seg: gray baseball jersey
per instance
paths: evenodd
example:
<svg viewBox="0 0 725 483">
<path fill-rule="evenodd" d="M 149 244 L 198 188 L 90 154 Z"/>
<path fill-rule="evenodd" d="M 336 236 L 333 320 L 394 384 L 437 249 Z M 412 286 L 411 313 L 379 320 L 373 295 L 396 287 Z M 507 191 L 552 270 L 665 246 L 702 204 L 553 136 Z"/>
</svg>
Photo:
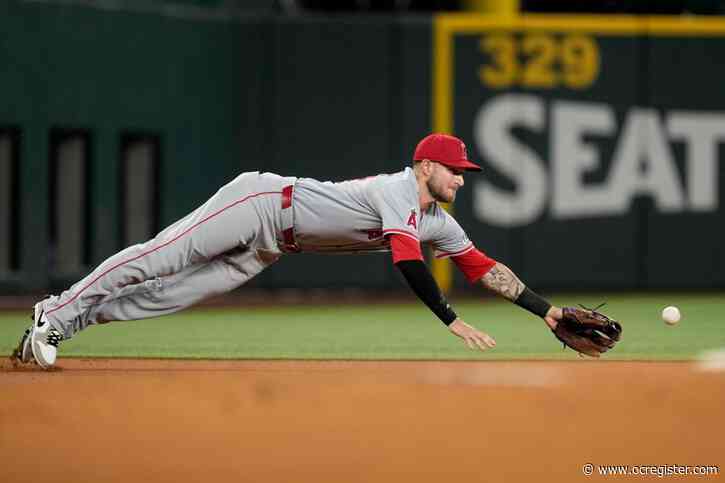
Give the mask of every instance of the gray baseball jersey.
<svg viewBox="0 0 725 483">
<path fill-rule="evenodd" d="M 222 188 L 199 208 L 160 232 L 154 239 L 128 248 L 108 258 L 91 273 L 58 296 L 50 297 L 41 303 L 51 324 L 68 339 L 89 325 L 117 320 L 135 320 L 173 313 L 211 296 L 227 292 L 241 285 L 273 263 L 286 251 L 318 252 L 355 253 L 389 251 L 391 247 L 385 235 L 397 234 L 433 245 L 439 257 L 463 254 L 474 247 L 456 221 L 435 203 L 426 213 L 420 213 L 418 189 L 413 169 L 407 168 L 401 172 L 335 183 L 256 172 L 244 173 Z"/>
<path fill-rule="evenodd" d="M 300 178 L 296 184 L 294 194 L 294 226 L 297 243 L 303 252 L 323 252 L 350 253 L 390 251 L 390 244 L 386 236 L 392 234 L 399 234 L 433 246 L 440 257 L 461 254 L 474 247 L 459 224 L 443 209 L 434 203 L 427 212 L 421 214 L 417 181 L 411 167 L 399 172 L 340 182 L 321 182 L 314 179 Z"/>
</svg>

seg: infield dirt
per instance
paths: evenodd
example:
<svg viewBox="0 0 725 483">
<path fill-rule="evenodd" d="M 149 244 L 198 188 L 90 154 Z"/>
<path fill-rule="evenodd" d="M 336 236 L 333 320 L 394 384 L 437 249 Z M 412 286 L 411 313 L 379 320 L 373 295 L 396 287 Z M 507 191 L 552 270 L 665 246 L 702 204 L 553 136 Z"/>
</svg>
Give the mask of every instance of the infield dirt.
<svg viewBox="0 0 725 483">
<path fill-rule="evenodd" d="M 196 482 L 225 481 L 258 482 L 392 482 L 491 481 L 578 481 L 626 478 L 597 476 L 597 465 L 717 465 L 721 469 L 719 476 L 677 477 L 678 481 L 722 479 L 725 468 L 725 372 L 703 371 L 693 363 L 588 361 L 554 362 L 217 361 L 61 359 L 59 370 L 45 372 L 35 369 L 15 368 L 7 361 L 0 363 L 0 384 L 4 396 L 0 411 L 0 482 Z M 581 467 L 593 463 L 595 476 L 585 477 Z"/>
</svg>

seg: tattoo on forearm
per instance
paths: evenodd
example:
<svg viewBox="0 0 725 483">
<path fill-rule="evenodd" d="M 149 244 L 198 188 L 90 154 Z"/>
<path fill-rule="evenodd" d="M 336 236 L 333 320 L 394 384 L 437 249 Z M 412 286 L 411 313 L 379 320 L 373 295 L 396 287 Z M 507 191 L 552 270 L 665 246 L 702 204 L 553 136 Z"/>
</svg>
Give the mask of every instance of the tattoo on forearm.
<svg viewBox="0 0 725 483">
<path fill-rule="evenodd" d="M 518 278 L 508 267 L 500 263 L 497 263 L 481 280 L 484 286 L 491 290 L 512 301 L 515 301 L 524 289 L 525 285 Z"/>
</svg>

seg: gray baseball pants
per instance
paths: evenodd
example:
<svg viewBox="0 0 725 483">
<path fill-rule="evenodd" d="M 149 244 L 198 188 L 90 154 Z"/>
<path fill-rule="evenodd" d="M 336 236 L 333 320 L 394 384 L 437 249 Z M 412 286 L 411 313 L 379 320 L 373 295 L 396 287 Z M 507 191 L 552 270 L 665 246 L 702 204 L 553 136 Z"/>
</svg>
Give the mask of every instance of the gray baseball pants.
<svg viewBox="0 0 725 483">
<path fill-rule="evenodd" d="M 155 317 L 179 311 L 209 297 L 227 292 L 245 283 L 282 256 L 278 241 L 288 219 L 282 215 L 282 188 L 295 183 L 296 178 L 279 176 L 271 173 L 248 172 L 242 174 L 226 185 L 196 210 L 163 230 L 154 239 L 127 248 L 105 260 L 90 274 L 59 295 L 48 298 L 41 303 L 50 322 L 67 339 L 92 324 Z"/>
</svg>

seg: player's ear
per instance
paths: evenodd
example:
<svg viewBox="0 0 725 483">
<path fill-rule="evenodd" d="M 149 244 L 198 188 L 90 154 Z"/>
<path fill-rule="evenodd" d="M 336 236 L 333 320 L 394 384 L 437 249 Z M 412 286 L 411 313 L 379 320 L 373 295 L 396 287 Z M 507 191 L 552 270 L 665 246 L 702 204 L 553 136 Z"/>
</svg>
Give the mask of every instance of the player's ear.
<svg viewBox="0 0 725 483">
<path fill-rule="evenodd" d="M 416 172 L 422 174 L 423 176 L 430 177 L 434 170 L 434 162 L 428 159 L 422 159 L 424 160 L 415 161 L 414 166 Z"/>
</svg>

